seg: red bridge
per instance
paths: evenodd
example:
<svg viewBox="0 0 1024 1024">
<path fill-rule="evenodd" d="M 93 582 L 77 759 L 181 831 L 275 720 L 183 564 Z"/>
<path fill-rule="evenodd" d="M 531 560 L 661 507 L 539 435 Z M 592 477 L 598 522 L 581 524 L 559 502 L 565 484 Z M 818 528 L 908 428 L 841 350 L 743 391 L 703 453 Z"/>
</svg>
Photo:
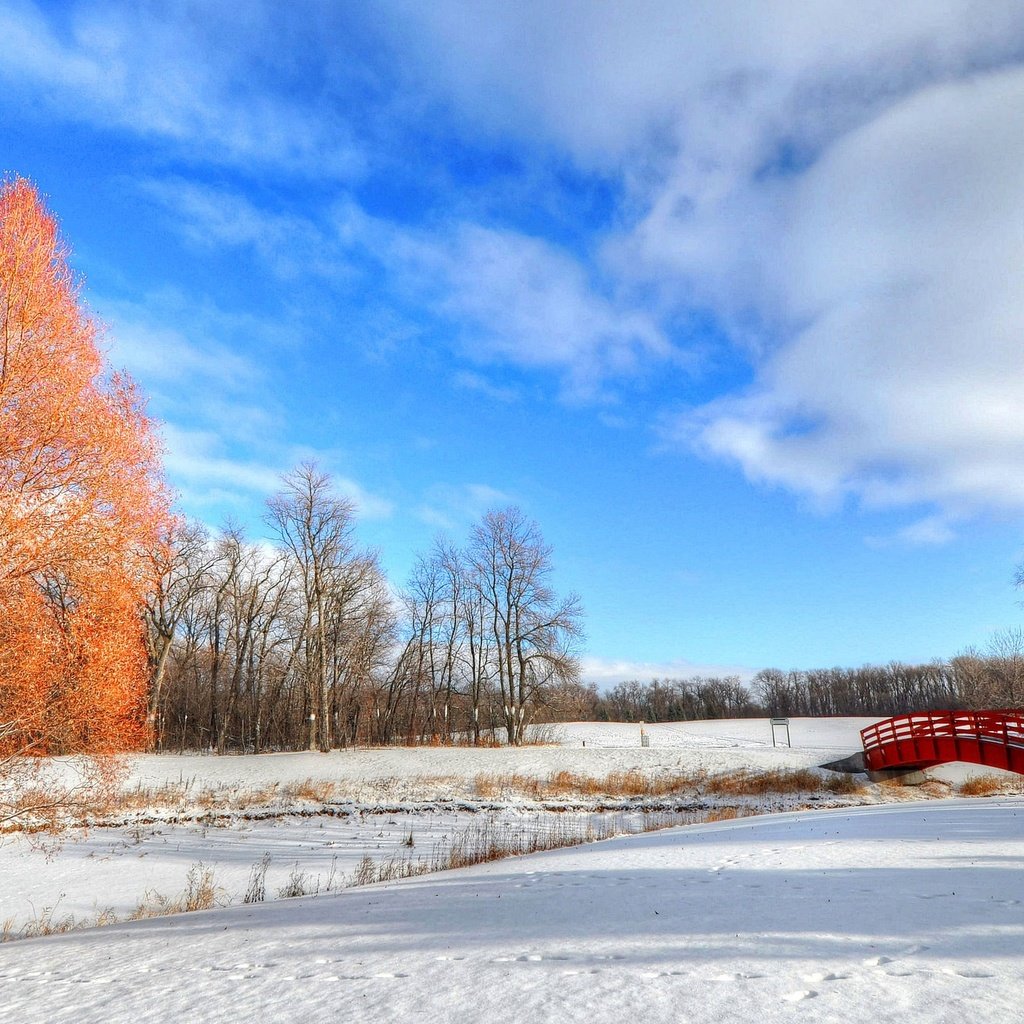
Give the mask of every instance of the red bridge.
<svg viewBox="0 0 1024 1024">
<path fill-rule="evenodd" d="M 959 711 L 939 711 L 898 716 L 880 721 L 861 731 L 865 766 L 868 771 L 911 771 L 954 761 L 968 762 L 1024 774 L 1024 710 Z"/>
</svg>

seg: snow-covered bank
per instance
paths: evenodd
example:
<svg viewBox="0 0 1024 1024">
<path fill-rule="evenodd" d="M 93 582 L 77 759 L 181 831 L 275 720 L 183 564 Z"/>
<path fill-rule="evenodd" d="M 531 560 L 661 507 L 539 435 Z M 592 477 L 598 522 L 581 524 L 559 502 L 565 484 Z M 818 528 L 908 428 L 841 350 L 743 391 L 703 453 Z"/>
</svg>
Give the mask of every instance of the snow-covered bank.
<svg viewBox="0 0 1024 1024">
<path fill-rule="evenodd" d="M 969 1020 L 1002 1024 L 1018 1016 L 1024 942 L 1024 803 L 1017 800 L 936 802 L 781 815 L 644 835 L 337 894 L 169 918 L 0 946 L 0 989 L 8 1016 L 22 1022 L 159 1021 L 171 1019 L 310 1021 L 348 1017 L 377 1021 L 651 1021 L 897 1021 L 908 1024 Z"/>
<path fill-rule="evenodd" d="M 772 746 L 772 731 L 767 719 L 729 720 L 643 725 L 608 723 L 572 723 L 543 728 L 555 742 L 551 745 L 514 748 L 406 747 L 338 750 L 327 754 L 312 752 L 216 756 L 163 754 L 134 757 L 125 785 L 155 787 L 198 779 L 205 785 L 254 787 L 267 783 L 294 784 L 309 779 L 332 781 L 346 786 L 385 787 L 396 780 L 413 785 L 418 778 L 428 780 L 436 798 L 472 795 L 471 782 L 479 774 L 515 773 L 543 777 L 562 770 L 601 776 L 615 771 L 670 772 L 721 772 L 741 769 L 800 768 L 821 763 L 860 749 L 859 730 L 875 720 L 866 718 L 837 718 L 791 720 L 792 747 L 785 746 L 785 730 L 777 730 L 778 746 Z M 646 732 L 651 746 L 641 747 L 641 730 Z"/>
</svg>

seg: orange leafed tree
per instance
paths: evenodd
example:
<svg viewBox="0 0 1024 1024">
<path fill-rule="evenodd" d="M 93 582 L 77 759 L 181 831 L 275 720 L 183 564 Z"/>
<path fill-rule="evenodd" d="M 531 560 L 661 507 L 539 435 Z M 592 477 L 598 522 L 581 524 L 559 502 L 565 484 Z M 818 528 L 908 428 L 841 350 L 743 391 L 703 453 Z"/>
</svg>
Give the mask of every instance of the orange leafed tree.
<svg viewBox="0 0 1024 1024">
<path fill-rule="evenodd" d="M 67 262 L 68 250 L 33 185 L 21 178 L 0 182 L 0 732 L 7 746 L 38 751 L 103 753 L 136 748 L 145 741 L 146 655 L 140 610 L 150 583 L 151 553 L 169 532 L 170 504 L 161 474 L 159 447 L 132 381 L 108 371 L 98 345 L 99 327 L 79 302 L 78 283 Z"/>
</svg>

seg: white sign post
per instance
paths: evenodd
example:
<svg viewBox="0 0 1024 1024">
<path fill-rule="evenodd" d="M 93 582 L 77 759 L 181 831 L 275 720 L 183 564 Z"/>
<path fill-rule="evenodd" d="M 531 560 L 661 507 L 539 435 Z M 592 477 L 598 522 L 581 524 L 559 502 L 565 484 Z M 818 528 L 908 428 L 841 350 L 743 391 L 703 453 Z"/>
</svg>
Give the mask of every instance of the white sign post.
<svg viewBox="0 0 1024 1024">
<path fill-rule="evenodd" d="M 771 726 L 773 747 L 777 745 L 776 740 L 776 727 L 784 727 L 787 741 L 787 746 L 791 747 L 791 742 L 788 718 L 771 718 L 770 721 Z"/>
</svg>

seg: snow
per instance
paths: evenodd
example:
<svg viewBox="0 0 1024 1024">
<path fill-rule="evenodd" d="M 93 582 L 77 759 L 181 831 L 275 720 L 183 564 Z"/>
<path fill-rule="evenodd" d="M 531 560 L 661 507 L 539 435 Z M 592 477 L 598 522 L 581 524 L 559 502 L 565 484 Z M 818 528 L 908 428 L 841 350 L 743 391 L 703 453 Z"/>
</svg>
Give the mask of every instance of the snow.
<svg viewBox="0 0 1024 1024">
<path fill-rule="evenodd" d="M 660 771 L 726 771 L 741 768 L 797 768 L 816 764 L 860 749 L 859 730 L 877 720 L 870 718 L 791 719 L 792 748 L 772 745 L 771 727 L 766 719 L 732 720 L 642 725 L 611 723 L 572 723 L 542 728 L 556 743 L 519 748 L 403 747 L 341 750 L 326 754 L 306 752 L 223 757 L 167 754 L 134 759 L 129 783 L 156 786 L 199 777 L 212 784 L 229 785 L 298 782 L 311 778 L 370 784 L 419 777 L 450 780 L 456 786 L 481 773 L 515 772 L 539 778 L 564 769 L 596 776 L 631 769 Z M 641 728 L 650 738 L 650 747 L 641 747 Z M 778 742 L 784 745 L 784 729 L 777 729 Z"/>
<path fill-rule="evenodd" d="M 0 997 L 8 1019 L 20 1021 L 319 1021 L 357 1014 L 366 1021 L 702 1021 L 960 1021 L 1003 1022 L 1016 1019 L 1024 965 L 1024 800 L 1003 799 L 926 801 L 795 812 L 671 829 L 344 891 L 149 920 L 0 945 Z M 65 891 L 58 912 L 133 906 L 145 888 L 176 896 L 192 863 L 214 864 L 218 882 L 238 898 L 253 863 L 269 851 L 268 895 L 296 865 L 310 876 L 348 873 L 362 856 L 421 856 L 483 815 L 410 807 L 407 813 L 356 812 L 346 818 L 289 816 L 210 827 L 194 823 L 93 829 L 86 838 L 46 852 L 10 837 L 0 847 L 0 918 L 19 900 L 31 899 L 37 913 Z M 803 766 L 856 750 L 857 720 L 792 721 L 793 748 L 773 748 L 765 721 L 645 726 L 652 746 L 639 748 L 639 726 L 560 726 L 562 746 L 504 750 L 394 750 L 224 758 L 198 756 L 139 758 L 128 784 L 190 780 L 227 787 L 329 778 L 367 795 L 381 789 L 440 794 L 468 793 L 478 772 L 546 775 L 564 769 L 598 775 L 617 770 L 671 771 Z M 544 813 L 513 804 L 492 817 L 508 828 L 540 828 Z"/>
<path fill-rule="evenodd" d="M 190 914 L 0 947 L 0 987 L 9 1019 L 20 1021 L 309 1020 L 344 1018 L 353 1012 L 368 1021 L 525 1020 L 608 1022 L 637 1017 L 647 1021 L 836 1021 L 960 1021 L 969 1005 L 971 1020 L 1003 1022 L 1017 1018 L 1022 969 L 1024 883 L 1020 801 L 941 801 L 782 815 L 642 835 L 330 895 Z"/>
</svg>

